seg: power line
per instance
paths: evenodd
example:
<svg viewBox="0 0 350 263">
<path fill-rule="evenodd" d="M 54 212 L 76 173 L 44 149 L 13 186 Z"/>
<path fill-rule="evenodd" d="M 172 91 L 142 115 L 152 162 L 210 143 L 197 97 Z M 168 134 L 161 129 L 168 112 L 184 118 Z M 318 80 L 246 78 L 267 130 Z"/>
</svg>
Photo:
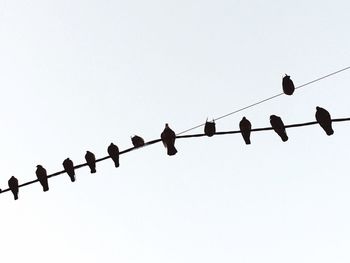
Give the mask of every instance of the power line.
<svg viewBox="0 0 350 263">
<path fill-rule="evenodd" d="M 283 91 L 282 93 L 277 94 L 267 98 L 254 103 L 249 105 L 242 108 L 240 108 L 231 112 L 218 117 L 213 120 L 216 121 L 237 113 L 247 109 L 263 103 L 267 101 L 271 100 L 282 95 L 284 95 Z M 329 77 L 350 69 L 349 65 L 348 67 L 346 67 L 328 74 L 298 86 L 294 89 L 299 89 Z M 197 128 L 201 127 L 205 125 L 205 123 L 203 123 L 183 131 L 176 135 L 180 135 L 188 132 Z"/>
<path fill-rule="evenodd" d="M 119 154 L 121 155 L 127 153 L 136 149 L 138 149 L 151 145 L 161 142 L 161 139 L 156 139 L 145 143 L 145 145 L 141 147 L 132 147 L 122 151 Z M 295 124 L 285 125 L 285 129 L 314 125 L 319 123 L 316 121 L 311 122 L 299 123 Z M 199 133 L 201 134 L 183 135 L 177 135 L 176 138 L 179 139 L 202 137 L 206 136 L 205 134 Z M 239 130 L 236 130 L 232 131 L 216 132 L 214 136 L 219 135 L 238 134 L 242 132 Z M 272 130 L 274 129 L 271 127 L 264 127 L 262 128 L 257 128 L 251 129 L 251 132 L 256 132 Z M 39 182 L 39 181 L 40 180 L 36 179 L 19 185 L 19 187 L 23 187 L 29 185 Z M 50 178 L 66 173 L 66 172 L 67 171 L 63 170 L 49 175 L 46 177 Z M 350 121 L 350 117 L 348 118 L 342 118 L 332 119 L 332 122 L 341 122 Z M 85 163 L 74 166 L 74 170 L 79 169 L 89 165 L 86 163 Z M 96 158 L 96 163 L 99 162 L 106 160 L 112 157 L 108 156 L 107 156 L 97 159 Z M 0 193 L 4 193 L 10 191 L 9 187 L 8 189 L 2 190 Z"/>
</svg>

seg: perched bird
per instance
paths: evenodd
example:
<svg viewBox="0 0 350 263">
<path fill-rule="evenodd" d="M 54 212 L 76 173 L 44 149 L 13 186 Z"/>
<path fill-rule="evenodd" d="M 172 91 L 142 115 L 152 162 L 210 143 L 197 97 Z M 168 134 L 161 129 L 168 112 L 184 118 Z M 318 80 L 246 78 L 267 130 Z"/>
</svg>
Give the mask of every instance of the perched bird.
<svg viewBox="0 0 350 263">
<path fill-rule="evenodd" d="M 251 144 L 250 138 L 251 130 L 251 124 L 249 120 L 244 117 L 243 117 L 239 124 L 239 127 L 244 140 L 247 145 L 250 144 Z"/>
<path fill-rule="evenodd" d="M 177 153 L 177 149 L 176 149 L 174 144 L 175 144 L 176 135 L 174 131 L 167 125 L 169 124 L 165 124 L 165 127 L 162 133 L 161 134 L 161 139 L 164 145 L 167 149 L 167 154 L 170 156 L 174 155 Z"/>
<path fill-rule="evenodd" d="M 75 173 L 73 161 L 68 158 L 64 160 L 62 164 L 65 170 L 69 176 L 72 182 L 76 181 L 75 180 Z"/>
<path fill-rule="evenodd" d="M 17 200 L 18 198 L 19 187 L 18 184 L 18 179 L 13 176 L 8 180 L 8 185 L 14 196 L 14 200 Z"/>
<path fill-rule="evenodd" d="M 216 128 L 214 120 L 211 122 L 206 121 L 204 129 L 204 133 L 209 137 L 212 137 L 216 132 Z"/>
<path fill-rule="evenodd" d="M 328 111 L 323 108 L 317 106 L 316 108 L 316 112 L 315 116 L 317 121 L 326 133 L 329 136 L 333 134 L 334 132 L 332 128 L 332 122 L 331 117 Z"/>
<path fill-rule="evenodd" d="M 283 142 L 285 142 L 289 139 L 288 138 L 284 125 L 284 124 L 279 116 L 273 115 L 270 116 L 270 121 L 271 125 L 274 130 L 281 138 Z"/>
<path fill-rule="evenodd" d="M 107 151 L 109 155 L 112 159 L 114 161 L 115 167 L 119 167 L 119 149 L 117 145 L 116 147 L 116 145 L 112 143 L 108 146 Z"/>
<path fill-rule="evenodd" d="M 36 171 L 36 175 L 39 181 L 43 188 L 44 193 L 45 192 L 49 190 L 47 174 L 47 172 L 45 168 L 42 167 L 44 166 L 39 165 L 35 166 L 37 167 Z"/>
<path fill-rule="evenodd" d="M 136 136 L 131 137 L 132 143 L 136 149 L 137 148 L 143 146 L 144 146 L 145 143 L 143 138 L 139 136 L 135 135 Z"/>
<path fill-rule="evenodd" d="M 90 169 L 91 173 L 96 173 L 96 160 L 95 156 L 92 152 L 88 151 L 87 151 L 85 155 L 85 158 L 88 165 Z"/>
<path fill-rule="evenodd" d="M 283 92 L 287 95 L 291 95 L 293 94 L 295 89 L 293 81 L 289 78 L 291 77 L 286 74 L 283 78 L 282 82 Z"/>
</svg>

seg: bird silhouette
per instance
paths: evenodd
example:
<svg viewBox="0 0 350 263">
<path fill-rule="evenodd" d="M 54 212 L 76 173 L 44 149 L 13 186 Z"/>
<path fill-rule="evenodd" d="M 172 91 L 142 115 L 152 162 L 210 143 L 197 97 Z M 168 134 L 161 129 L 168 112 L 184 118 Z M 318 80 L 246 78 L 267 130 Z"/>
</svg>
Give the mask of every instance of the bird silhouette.
<svg viewBox="0 0 350 263">
<path fill-rule="evenodd" d="M 18 179 L 13 176 L 8 180 L 8 185 L 14 196 L 14 200 L 17 200 L 18 198 L 19 187 L 18 183 Z"/>
<path fill-rule="evenodd" d="M 163 143 L 163 144 L 167 149 L 167 154 L 170 156 L 174 155 L 177 153 L 177 149 L 175 147 L 175 143 L 176 135 L 174 131 L 167 125 L 169 124 L 165 124 L 165 127 L 162 133 L 161 134 L 161 139 Z"/>
<path fill-rule="evenodd" d="M 112 159 L 114 161 L 115 167 L 119 167 L 119 149 L 117 145 L 116 147 L 116 145 L 112 143 L 108 146 L 107 151 L 109 155 Z"/>
<path fill-rule="evenodd" d="M 37 167 L 36 171 L 36 175 L 39 181 L 43 188 L 44 193 L 45 192 L 49 190 L 48 182 L 47 173 L 46 169 L 41 165 L 37 165 L 36 167 Z"/>
<path fill-rule="evenodd" d="M 243 117 L 239 124 L 239 127 L 244 140 L 247 145 L 251 144 L 250 138 L 251 130 L 251 126 L 252 128 L 250 121 L 244 117 Z"/>
<path fill-rule="evenodd" d="M 144 146 L 145 143 L 143 138 L 139 136 L 135 135 L 136 136 L 131 137 L 132 143 L 134 146 L 136 148 Z"/>
<path fill-rule="evenodd" d="M 64 160 L 62 164 L 65 170 L 70 178 L 72 182 L 75 182 L 75 173 L 73 161 L 68 158 Z"/>
<path fill-rule="evenodd" d="M 289 75 L 286 74 L 283 78 L 282 82 L 283 92 L 287 95 L 291 95 L 293 94 L 295 89 L 293 81 L 291 80 Z"/>
<path fill-rule="evenodd" d="M 318 107 L 317 105 L 315 116 L 317 121 L 326 133 L 329 136 L 333 134 L 334 134 L 334 132 L 332 128 L 332 122 L 331 117 L 328 111 L 321 107 Z"/>
<path fill-rule="evenodd" d="M 211 122 L 206 121 L 204 129 L 204 133 L 209 137 L 212 137 L 216 132 L 216 128 L 214 120 Z"/>
<path fill-rule="evenodd" d="M 279 116 L 273 115 L 270 116 L 270 121 L 271 125 L 275 132 L 279 135 L 283 142 L 285 142 L 289 139 L 288 138 L 283 121 L 282 120 Z"/>
<path fill-rule="evenodd" d="M 91 174 L 92 173 L 96 173 L 96 160 L 95 156 L 92 152 L 88 151 L 87 151 L 85 155 L 85 159 L 90 169 Z"/>
</svg>

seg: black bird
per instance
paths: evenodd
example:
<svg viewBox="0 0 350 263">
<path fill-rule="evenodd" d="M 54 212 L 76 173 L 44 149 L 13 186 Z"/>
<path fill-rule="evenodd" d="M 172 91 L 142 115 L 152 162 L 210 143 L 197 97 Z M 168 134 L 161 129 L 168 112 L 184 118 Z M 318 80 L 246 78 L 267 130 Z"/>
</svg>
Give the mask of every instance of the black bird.
<svg viewBox="0 0 350 263">
<path fill-rule="evenodd" d="M 206 121 L 204 129 L 204 133 L 209 137 L 212 137 L 216 132 L 216 128 L 214 120 L 211 122 Z"/>
<path fill-rule="evenodd" d="M 88 151 L 87 151 L 85 155 L 85 158 L 88 165 L 90 169 L 91 173 L 96 173 L 96 160 L 95 156 L 92 152 Z"/>
<path fill-rule="evenodd" d="M 132 139 L 131 137 L 132 143 L 134 146 L 136 148 L 144 146 L 145 143 L 143 138 L 139 136 L 136 135 L 132 137 Z"/>
<path fill-rule="evenodd" d="M 68 158 L 64 160 L 62 164 L 65 170 L 69 176 L 72 182 L 75 182 L 75 173 L 73 161 Z"/>
<path fill-rule="evenodd" d="M 18 179 L 16 179 L 13 175 L 8 181 L 8 185 L 14 196 L 14 200 L 17 200 L 18 198 L 19 187 L 18 184 Z"/>
<path fill-rule="evenodd" d="M 326 133 L 329 136 L 333 134 L 334 134 L 334 132 L 332 128 L 332 122 L 331 117 L 328 111 L 323 108 L 317 106 L 316 108 L 316 112 L 315 116 L 317 121 Z"/>
<path fill-rule="evenodd" d="M 165 124 L 165 127 L 162 133 L 161 134 L 161 139 L 164 145 L 167 149 L 167 154 L 170 156 L 174 155 L 177 153 L 177 149 L 175 147 L 175 143 L 176 135 L 174 131 L 167 125 L 169 124 Z"/>
<path fill-rule="evenodd" d="M 283 142 L 286 142 L 288 139 L 287 133 L 286 132 L 284 124 L 279 116 L 273 115 L 270 116 L 270 121 L 271 125 L 274 130 L 281 138 Z"/>
<path fill-rule="evenodd" d="M 291 95 L 293 94 L 295 89 L 293 81 L 289 78 L 291 77 L 286 74 L 285 77 L 284 76 L 282 82 L 283 92 L 287 95 Z"/>
<path fill-rule="evenodd" d="M 119 167 L 119 150 L 118 146 L 114 145 L 116 144 L 111 143 L 107 149 L 107 151 L 109 155 L 112 159 L 114 161 L 115 167 Z"/>
<path fill-rule="evenodd" d="M 39 181 L 43 188 L 44 193 L 45 192 L 49 190 L 47 174 L 47 172 L 45 168 L 42 167 L 44 166 L 38 165 L 37 164 L 36 175 Z"/>
<path fill-rule="evenodd" d="M 251 130 L 251 126 L 252 128 L 250 121 L 244 117 L 243 117 L 239 124 L 239 127 L 244 140 L 247 145 L 250 144 L 251 144 L 250 138 Z"/>
</svg>

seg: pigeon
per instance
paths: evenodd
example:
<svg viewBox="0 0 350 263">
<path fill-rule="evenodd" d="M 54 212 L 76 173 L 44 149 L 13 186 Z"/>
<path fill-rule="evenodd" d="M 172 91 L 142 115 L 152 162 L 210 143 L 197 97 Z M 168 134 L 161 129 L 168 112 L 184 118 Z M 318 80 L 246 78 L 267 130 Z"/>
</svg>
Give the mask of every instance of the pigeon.
<svg viewBox="0 0 350 263">
<path fill-rule="evenodd" d="M 212 137 L 216 132 L 216 129 L 214 120 L 211 122 L 206 121 L 204 129 L 205 136 L 206 134 L 208 137 Z"/>
<path fill-rule="evenodd" d="M 292 95 L 294 92 L 295 88 L 293 82 L 290 78 L 291 77 L 286 74 L 283 78 L 282 82 L 283 92 L 287 95 Z"/>
<path fill-rule="evenodd" d="M 69 176 L 72 182 L 75 182 L 75 174 L 74 165 L 72 161 L 68 158 L 64 160 L 62 164 L 65 170 Z"/>
<path fill-rule="evenodd" d="M 136 135 L 132 137 L 132 139 L 131 137 L 132 143 L 134 146 L 136 148 L 144 146 L 145 143 L 143 138 L 139 136 Z"/>
<path fill-rule="evenodd" d="M 176 135 L 174 131 L 167 125 L 169 124 L 165 124 L 165 127 L 162 133 L 161 134 L 161 139 L 164 145 L 167 149 L 167 153 L 169 156 L 173 156 L 174 155 L 177 153 L 177 149 L 176 149 L 174 144 L 175 144 Z"/>
<path fill-rule="evenodd" d="M 323 108 L 317 106 L 316 108 L 316 112 L 315 116 L 317 121 L 326 133 L 329 136 L 333 134 L 334 132 L 332 128 L 332 122 L 331 117 L 328 111 Z"/>
<path fill-rule="evenodd" d="M 90 169 L 91 173 L 96 173 L 96 160 L 95 156 L 92 152 L 88 151 L 87 151 L 85 155 L 85 158 L 88 165 Z"/>
<path fill-rule="evenodd" d="M 244 140 L 247 145 L 251 144 L 250 138 L 251 130 L 251 124 L 249 120 L 244 117 L 243 117 L 239 124 L 239 127 Z"/>
<path fill-rule="evenodd" d="M 8 180 L 8 185 L 14 196 L 14 200 L 17 200 L 18 198 L 19 187 L 18 184 L 18 179 L 13 176 Z"/>
<path fill-rule="evenodd" d="M 49 190 L 48 182 L 47 173 L 46 169 L 41 165 L 37 165 L 36 174 L 37 177 L 39 181 L 43 188 L 44 193 L 45 192 Z"/>
<path fill-rule="evenodd" d="M 114 145 L 116 144 L 111 143 L 107 149 L 107 151 L 109 155 L 112 159 L 114 161 L 115 167 L 119 167 L 119 150 L 118 146 Z"/>
<path fill-rule="evenodd" d="M 281 138 L 283 142 L 285 142 L 289 139 L 288 138 L 284 125 L 284 124 L 279 116 L 273 115 L 270 116 L 270 121 L 271 125 L 274 130 Z"/>
</svg>

